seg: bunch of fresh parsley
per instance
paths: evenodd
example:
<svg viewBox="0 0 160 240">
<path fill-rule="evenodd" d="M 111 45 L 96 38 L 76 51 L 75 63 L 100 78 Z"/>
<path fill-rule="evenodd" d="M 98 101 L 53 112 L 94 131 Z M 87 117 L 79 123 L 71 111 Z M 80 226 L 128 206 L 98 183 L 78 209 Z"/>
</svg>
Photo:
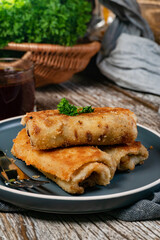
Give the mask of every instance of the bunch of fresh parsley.
<svg viewBox="0 0 160 240">
<path fill-rule="evenodd" d="M 94 112 L 94 108 L 90 107 L 92 106 L 80 107 L 76 107 L 75 105 L 71 105 L 66 98 L 62 98 L 60 102 L 57 106 L 57 108 L 61 114 L 64 114 L 70 116 L 75 116 L 82 113 L 89 113 Z"/>
<path fill-rule="evenodd" d="M 91 3 L 86 0 L 0 0 L 0 47 L 4 47 L 10 42 L 14 42 L 19 43 L 23 42 L 44 43 L 49 43 L 62 45 L 69 46 L 74 45 L 77 41 L 77 39 L 84 36 L 87 28 L 87 24 L 91 18 Z"/>
</svg>

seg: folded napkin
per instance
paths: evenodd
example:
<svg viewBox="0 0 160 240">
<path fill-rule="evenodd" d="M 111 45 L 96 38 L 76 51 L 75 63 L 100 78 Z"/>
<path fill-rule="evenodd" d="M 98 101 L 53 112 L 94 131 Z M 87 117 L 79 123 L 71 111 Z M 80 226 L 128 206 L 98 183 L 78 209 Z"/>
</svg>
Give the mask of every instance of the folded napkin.
<svg viewBox="0 0 160 240">
<path fill-rule="evenodd" d="M 0 212 L 9 212 L 7 213 L 12 212 L 23 212 L 27 210 L 20 208 L 8 203 L 6 203 L 2 201 L 0 201 Z"/>
<path fill-rule="evenodd" d="M 107 77 L 112 80 L 120 86 L 134 90 L 139 91 L 151 93 L 155 94 L 160 95 L 160 69 L 159 65 L 160 59 L 160 46 L 152 40 L 154 40 L 153 34 L 149 27 L 148 23 L 142 18 L 140 11 L 139 6 L 135 0 L 129 1 L 131 0 L 100 0 L 101 3 L 110 9 L 115 13 L 116 17 L 112 24 L 110 25 L 105 34 L 102 43 L 102 47 L 97 57 L 97 65 L 101 72 Z"/>
<path fill-rule="evenodd" d="M 130 206 L 125 208 L 119 209 L 114 210 L 107 213 L 108 214 L 118 219 L 126 221 L 132 221 L 151 220 L 155 220 L 160 218 L 160 189 L 159 187 L 159 191 L 152 194 L 147 198 L 143 200 L 141 200 Z M 4 202 L 0 202 L 0 212 L 23 212 L 27 211 L 26 209 L 22 209 L 14 206 L 10 204 L 8 204 Z"/>
<path fill-rule="evenodd" d="M 155 94 L 160 95 L 160 46 L 152 41 L 145 38 L 135 36 L 131 36 L 123 33 L 118 39 L 115 49 L 111 51 L 110 55 L 98 63 L 98 66 L 102 74 L 106 76 L 110 79 L 114 81 L 120 86 L 128 88 L 134 90 L 151 93 Z"/>
<path fill-rule="evenodd" d="M 153 220 L 160 219 L 160 189 L 159 187 L 159 191 L 152 194 L 146 199 L 141 200 L 130 206 L 125 208 L 119 209 L 109 212 L 109 216 L 110 215 L 118 219 L 126 221 L 136 221 L 149 220 Z"/>
</svg>

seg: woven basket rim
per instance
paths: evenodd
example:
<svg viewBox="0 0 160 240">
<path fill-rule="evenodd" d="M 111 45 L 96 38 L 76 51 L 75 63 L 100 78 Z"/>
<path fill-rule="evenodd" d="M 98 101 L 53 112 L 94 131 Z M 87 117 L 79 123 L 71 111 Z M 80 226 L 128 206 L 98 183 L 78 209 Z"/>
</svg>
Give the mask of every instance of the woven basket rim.
<svg viewBox="0 0 160 240">
<path fill-rule="evenodd" d="M 85 69 L 88 64 L 90 60 L 100 49 L 101 43 L 97 41 L 92 41 L 94 42 L 78 44 L 71 47 L 59 45 L 52 44 L 32 43 L 10 43 L 4 49 L 8 50 L 23 51 L 27 53 L 22 58 L 30 59 L 34 62 L 35 66 L 35 72 L 36 86 L 42 86 L 48 84 L 55 83 L 59 83 L 67 81 L 72 75 Z"/>
<path fill-rule="evenodd" d="M 64 52 L 79 51 L 77 52 L 81 51 L 90 52 L 92 48 L 95 51 L 97 51 L 100 49 L 101 43 L 97 41 L 92 41 L 94 42 L 78 44 L 71 46 L 65 46 L 53 44 L 37 43 L 16 43 L 12 42 L 8 43 L 8 46 L 4 47 L 4 49 L 9 50 L 27 51 L 32 51 L 37 52 L 41 51 L 50 52 Z"/>
</svg>

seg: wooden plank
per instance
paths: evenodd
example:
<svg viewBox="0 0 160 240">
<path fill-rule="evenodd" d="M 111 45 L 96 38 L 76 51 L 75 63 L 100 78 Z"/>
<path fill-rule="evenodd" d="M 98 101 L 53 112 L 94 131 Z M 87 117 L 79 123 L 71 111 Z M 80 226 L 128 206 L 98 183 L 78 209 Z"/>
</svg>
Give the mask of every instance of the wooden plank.
<svg viewBox="0 0 160 240">
<path fill-rule="evenodd" d="M 160 29 L 159 25 L 160 21 L 160 0 L 138 0 L 138 2 L 140 6 L 142 14 L 142 15 L 148 22 L 155 36 L 156 41 L 160 44 Z"/>
<path fill-rule="evenodd" d="M 130 222 L 118 221 L 108 216 L 107 213 L 96 214 L 86 215 L 63 215 L 51 214 L 43 213 L 29 212 L 25 214 L 0 213 L 0 239 L 7 240 L 43 240 L 64 239 L 68 240 L 73 239 L 77 240 L 88 239 L 95 240 L 108 239 L 112 240 L 119 239 L 126 239 L 133 240 L 137 239 L 141 240 L 159 239 L 160 229 L 160 221 L 152 221 Z"/>
</svg>

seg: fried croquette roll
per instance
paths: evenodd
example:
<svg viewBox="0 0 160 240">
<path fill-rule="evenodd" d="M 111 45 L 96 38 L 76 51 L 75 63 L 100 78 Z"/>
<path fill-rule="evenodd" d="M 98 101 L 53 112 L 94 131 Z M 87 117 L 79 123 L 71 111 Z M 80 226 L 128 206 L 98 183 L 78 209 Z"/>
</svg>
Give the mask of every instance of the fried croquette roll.
<svg viewBox="0 0 160 240">
<path fill-rule="evenodd" d="M 134 170 L 135 166 L 138 164 L 143 164 L 145 159 L 149 158 L 148 157 L 148 152 L 146 148 L 141 144 L 141 142 L 136 141 L 131 144 L 120 145 L 116 146 L 105 146 L 101 147 L 101 150 L 104 151 L 111 156 L 117 164 L 117 170 L 123 171 L 128 170 Z"/>
<path fill-rule="evenodd" d="M 26 126 L 27 133 L 30 138 L 31 144 L 35 149 L 39 150 L 50 149 L 60 147 L 65 147 L 79 145 L 107 145 L 122 144 L 134 142 L 137 136 L 136 115 L 128 109 L 103 107 L 105 108 L 95 108 L 94 112 L 90 113 L 86 113 L 80 114 L 76 116 L 69 116 L 62 114 L 60 114 L 58 110 L 49 110 L 29 113 L 25 115 L 22 119 L 21 123 Z"/>
<path fill-rule="evenodd" d="M 110 180 L 113 176 L 116 169 L 117 164 L 111 160 L 111 157 L 106 153 L 95 147 L 89 146 L 72 147 L 68 148 L 62 148 L 50 150 L 37 150 L 33 149 L 30 143 L 29 139 L 24 128 L 18 135 L 14 142 L 12 150 L 13 155 L 22 160 L 28 165 L 32 165 L 40 171 L 50 179 L 57 183 L 61 188 L 70 193 L 75 194 L 82 194 L 84 191 L 84 186 L 92 186 L 96 184 L 103 185 L 109 184 Z"/>
<path fill-rule="evenodd" d="M 33 149 L 30 143 L 29 139 L 24 128 L 18 135 L 14 141 L 14 146 L 13 144 L 12 151 L 13 155 L 22 160 L 28 165 L 32 165 L 44 174 L 48 178 L 55 182 L 64 190 L 69 193 L 74 194 L 82 194 L 86 187 L 90 187 L 96 185 L 105 185 L 109 184 L 115 173 L 117 166 L 120 168 L 122 159 L 122 162 L 126 161 L 125 168 L 129 167 L 131 169 L 127 161 L 132 159 L 124 156 L 134 155 L 137 159 L 134 164 L 142 163 L 148 156 L 146 151 L 144 147 L 140 144 L 133 144 L 133 147 L 131 146 L 114 147 L 107 150 L 103 151 L 96 147 L 90 146 L 78 146 L 66 148 L 62 148 L 50 150 L 37 150 Z"/>
</svg>

